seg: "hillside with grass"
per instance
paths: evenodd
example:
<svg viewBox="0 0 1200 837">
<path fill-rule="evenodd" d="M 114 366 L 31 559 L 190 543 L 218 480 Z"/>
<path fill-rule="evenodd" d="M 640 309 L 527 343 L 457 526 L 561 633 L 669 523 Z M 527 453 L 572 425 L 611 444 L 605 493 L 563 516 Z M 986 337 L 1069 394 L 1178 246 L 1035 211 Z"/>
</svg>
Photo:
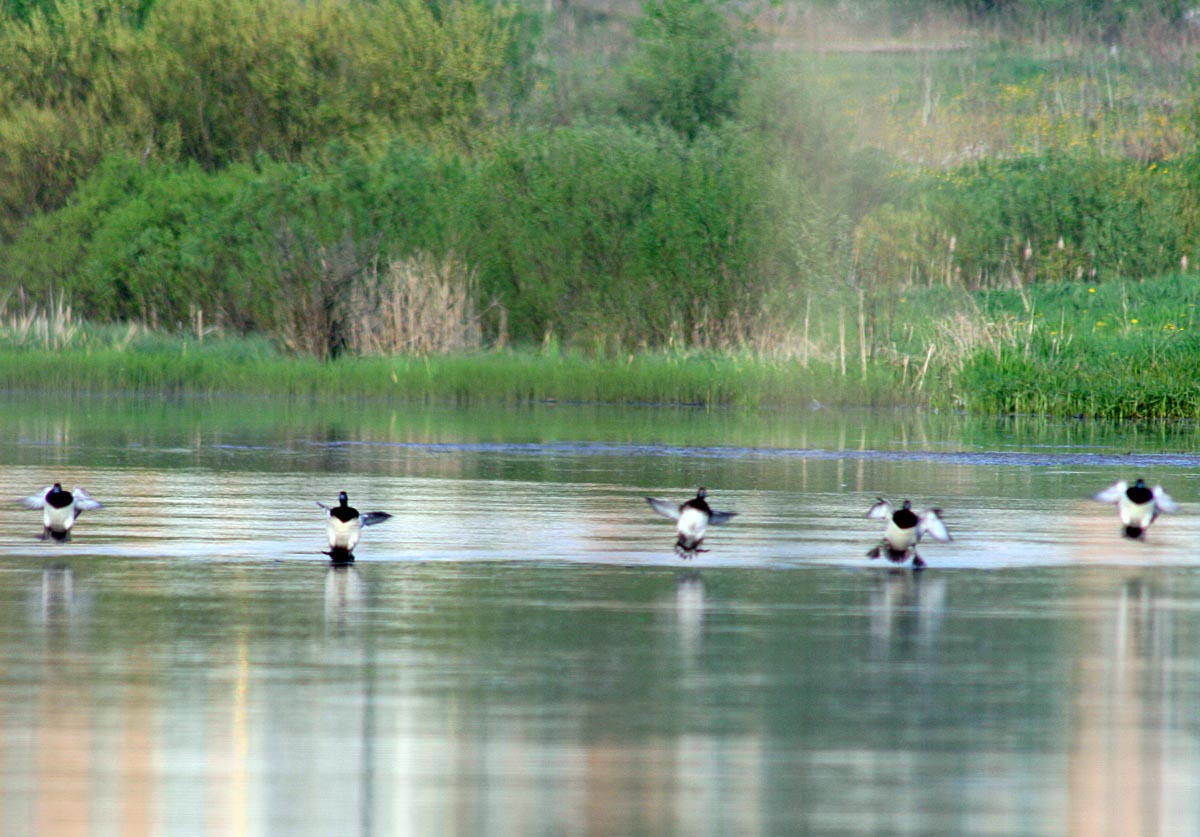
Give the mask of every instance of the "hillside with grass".
<svg viewBox="0 0 1200 837">
<path fill-rule="evenodd" d="M 99 0 L 9 1 L 0 14 L 0 387 L 225 392 L 249 387 L 298 394 L 334 363 L 354 395 L 461 400 L 543 398 L 745 404 L 924 404 L 982 411 L 1148 417 L 1200 415 L 1200 391 L 1190 370 L 1200 214 L 1195 21 L 1173 3 L 999 4 L 937 0 L 745 7 L 704 0 L 504 6 L 480 3 L 159 0 L 131 5 Z"/>
</svg>

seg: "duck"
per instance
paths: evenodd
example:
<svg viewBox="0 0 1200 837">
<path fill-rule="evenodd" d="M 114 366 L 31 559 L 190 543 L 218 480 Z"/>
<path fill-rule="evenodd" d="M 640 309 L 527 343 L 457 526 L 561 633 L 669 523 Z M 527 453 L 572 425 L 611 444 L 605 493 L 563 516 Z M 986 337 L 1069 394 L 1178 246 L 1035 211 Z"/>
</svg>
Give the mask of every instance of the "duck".
<svg viewBox="0 0 1200 837">
<path fill-rule="evenodd" d="M 712 510 L 706 501 L 707 489 L 700 486 L 695 497 L 680 504 L 670 501 L 646 497 L 647 502 L 653 510 L 665 517 L 677 521 L 677 540 L 674 551 L 681 557 L 690 560 L 696 553 L 707 551 L 700 549 L 708 527 L 727 523 L 739 513 Z"/>
<path fill-rule="evenodd" d="M 931 508 L 918 513 L 913 510 L 911 500 L 905 499 L 900 509 L 896 509 L 887 499 L 880 497 L 867 513 L 868 518 L 888 520 L 882 542 L 867 554 L 870 559 L 884 557 L 895 563 L 903 563 L 911 554 L 913 570 L 925 569 L 926 564 L 914 548 L 925 534 L 935 539 L 948 542 L 953 540 L 941 519 L 942 509 Z"/>
<path fill-rule="evenodd" d="M 1160 513 L 1172 513 L 1179 509 L 1178 505 L 1158 484 L 1150 489 L 1140 477 L 1131 487 L 1125 480 L 1120 480 L 1093 496 L 1094 500 L 1104 503 L 1113 503 L 1117 505 L 1119 517 L 1122 524 L 1122 534 L 1129 539 L 1144 541 L 1146 529 L 1156 520 Z"/>
<path fill-rule="evenodd" d="M 327 529 L 327 536 L 330 549 L 323 553 L 330 556 L 334 563 L 347 563 L 354 560 L 352 553 L 359 541 L 363 527 L 379 524 L 391 518 L 391 514 L 378 511 L 362 513 L 349 505 L 347 492 L 341 491 L 338 496 L 338 506 L 330 507 L 317 500 L 317 505 L 326 510 L 328 518 Z"/>
<path fill-rule="evenodd" d="M 71 491 L 63 490 L 61 483 L 55 483 L 35 494 L 25 498 L 21 502 L 30 509 L 43 509 L 43 529 L 40 540 L 52 539 L 59 542 L 68 542 L 71 538 L 71 531 L 76 520 L 83 512 L 103 508 L 102 504 L 96 500 L 82 488 L 76 487 Z"/>
</svg>

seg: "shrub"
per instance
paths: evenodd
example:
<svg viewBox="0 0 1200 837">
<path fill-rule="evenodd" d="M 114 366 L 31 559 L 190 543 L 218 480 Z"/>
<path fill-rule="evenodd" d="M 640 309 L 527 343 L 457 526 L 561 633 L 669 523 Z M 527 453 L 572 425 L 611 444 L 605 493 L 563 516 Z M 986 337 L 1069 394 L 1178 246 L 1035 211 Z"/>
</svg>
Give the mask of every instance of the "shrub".
<svg viewBox="0 0 1200 837">
<path fill-rule="evenodd" d="M 12 238 L 29 214 L 58 208 L 103 158 L 122 154 L 143 159 L 193 160 L 209 170 L 263 156 L 296 162 L 339 140 L 350 146 L 380 149 L 397 137 L 438 148 L 460 150 L 489 144 L 489 118 L 483 90 L 504 66 L 509 40 L 504 10 L 470 1 L 437 7 L 421 0 L 366 2 L 263 0 L 172 0 L 129 6 L 111 0 L 63 0 L 55 5 L 25 9 L 0 27 L 0 240 Z"/>
<path fill-rule="evenodd" d="M 623 111 L 633 120 L 649 122 L 659 121 L 689 138 L 694 138 L 703 127 L 713 127 L 734 114 L 746 66 L 735 31 L 725 13 L 715 0 L 645 0 L 642 16 L 634 23 L 635 47 L 625 72 L 627 92 Z"/>
<path fill-rule="evenodd" d="M 766 169 L 751 138 L 735 129 L 704 134 L 691 144 L 672 131 L 598 126 L 521 133 L 501 145 L 495 157 L 483 165 L 469 197 L 473 232 L 462 251 L 478 268 L 483 298 L 503 302 L 514 339 L 539 340 L 548 333 L 594 345 L 665 344 L 673 339 L 709 345 L 734 336 L 737 319 L 754 316 L 768 279 L 759 268 L 759 244 L 769 233 L 762 213 Z"/>
<path fill-rule="evenodd" d="M 1179 268 L 1185 256 L 1195 261 L 1192 249 L 1197 222 L 1196 200 L 1192 193 L 1194 161 L 1180 161 L 1173 165 L 1143 164 L 1131 160 L 1055 153 L 974 164 L 952 171 L 920 175 L 899 200 L 884 205 L 871 214 L 859 233 L 885 248 L 893 242 L 888 261 L 877 265 L 891 284 L 962 282 L 974 288 L 1066 279 L 1106 280 L 1127 276 L 1153 276 Z"/>
<path fill-rule="evenodd" d="M 114 157 L 99 167 L 61 211 L 38 217 L 4 253 L 0 289 L 21 287 L 37 298 L 61 291 L 89 318 L 104 321 L 130 320 L 169 326 L 189 322 L 197 310 L 212 324 L 242 332 L 284 329 L 283 304 L 310 297 L 312 283 L 352 250 L 357 271 L 390 253 L 449 248 L 453 196 L 465 175 L 462 166 L 398 143 L 377 162 L 345 149 L 329 149 L 324 162 L 311 164 L 259 162 L 207 173 L 194 163 L 173 165 Z M 292 332 L 312 331 L 298 326 L 293 312 L 285 318 Z"/>
</svg>

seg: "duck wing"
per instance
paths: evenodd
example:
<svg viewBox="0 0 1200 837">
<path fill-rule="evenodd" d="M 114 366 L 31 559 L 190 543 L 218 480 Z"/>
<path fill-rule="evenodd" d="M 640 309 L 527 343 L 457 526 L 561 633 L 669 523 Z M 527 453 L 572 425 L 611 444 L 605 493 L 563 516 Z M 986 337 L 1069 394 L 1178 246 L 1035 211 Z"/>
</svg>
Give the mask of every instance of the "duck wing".
<svg viewBox="0 0 1200 837">
<path fill-rule="evenodd" d="M 36 494 L 23 498 L 19 501 L 25 506 L 32 509 L 40 509 L 44 507 L 46 502 L 46 495 L 53 489 L 52 485 L 46 487 Z"/>
<path fill-rule="evenodd" d="M 1120 480 L 1097 494 L 1093 495 L 1092 499 L 1102 503 L 1115 503 L 1120 501 L 1125 495 L 1129 487 L 1127 481 Z"/>
<path fill-rule="evenodd" d="M 680 517 L 681 511 L 679 504 L 669 501 L 647 497 L 646 500 L 653 510 L 665 517 L 678 521 Z"/>
<path fill-rule="evenodd" d="M 739 513 L 735 512 L 715 511 L 711 511 L 708 523 L 710 525 L 721 525 L 728 522 L 738 515 Z"/>
<path fill-rule="evenodd" d="M 880 497 L 874 505 L 869 510 L 866 515 L 867 518 L 882 519 L 889 519 L 894 512 L 894 508 L 890 502 Z"/>
<path fill-rule="evenodd" d="M 920 514 L 918 522 L 918 537 L 928 534 L 933 539 L 949 542 L 952 538 L 940 517 L 940 509 L 928 509 Z"/>
<path fill-rule="evenodd" d="M 83 512 L 98 509 L 104 507 L 101 503 L 93 498 L 87 491 L 79 487 L 73 489 L 74 504 L 76 511 L 76 515 Z"/>
<path fill-rule="evenodd" d="M 1155 506 L 1158 511 L 1168 513 L 1172 513 L 1179 510 L 1179 505 L 1164 491 L 1160 485 L 1156 485 L 1152 490 Z"/>
<path fill-rule="evenodd" d="M 377 511 L 360 513 L 361 526 L 370 526 L 382 523 L 393 516 L 389 513 Z"/>
</svg>

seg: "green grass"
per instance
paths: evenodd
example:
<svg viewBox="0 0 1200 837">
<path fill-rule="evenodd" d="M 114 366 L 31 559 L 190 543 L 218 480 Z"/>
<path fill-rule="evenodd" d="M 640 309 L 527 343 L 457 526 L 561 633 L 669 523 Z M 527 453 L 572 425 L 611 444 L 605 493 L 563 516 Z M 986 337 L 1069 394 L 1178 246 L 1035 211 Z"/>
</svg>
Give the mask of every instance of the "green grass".
<svg viewBox="0 0 1200 837">
<path fill-rule="evenodd" d="M 454 356 L 379 358 L 346 358 L 330 361 L 249 351 L 236 340 L 203 347 L 181 340 L 168 349 L 160 339 L 158 347 L 70 349 L 0 348 L 0 390 L 25 392 L 198 394 L 203 395 L 259 394 L 309 398 L 369 398 L 466 404 L 552 401 L 626 404 L 633 403 L 769 406 L 809 405 L 814 398 L 826 404 L 894 405 L 912 400 L 908 392 L 893 390 L 891 372 L 880 367 L 845 378 L 829 367 L 805 370 L 798 362 L 776 361 L 736 355 L 646 352 L 619 358 L 595 358 L 576 353 L 549 354 L 531 351 L 507 351 Z"/>
<path fill-rule="evenodd" d="M 1190 116 L 1194 92 L 1193 65 L 1186 37 L 1139 40 L 1114 53 L 1101 44 L 1080 40 L 1019 41 L 994 37 L 981 30 L 966 30 L 947 37 L 913 41 L 906 50 L 872 49 L 870 43 L 848 38 L 842 51 L 781 51 L 775 63 L 805 77 L 812 92 L 825 98 L 831 117 L 849 123 L 860 143 L 883 149 L 900 160 L 924 168 L 952 167 L 971 160 L 1087 149 L 1096 153 L 1145 161 L 1166 159 L 1193 148 L 1195 127 Z M 946 42 L 957 46 L 951 49 L 926 49 Z"/>
<path fill-rule="evenodd" d="M 891 357 L 914 357 L 933 348 L 927 391 L 930 404 L 982 415 L 1058 415 L 1119 420 L 1142 419 L 1200 419 L 1200 282 L 1188 275 L 1173 275 L 1151 280 L 1094 284 L 1075 282 L 1046 283 L 1023 289 L 969 293 L 941 288 L 908 291 L 891 305 L 906 311 L 902 326 L 889 330 L 879 323 Z"/>
<path fill-rule="evenodd" d="M 1176 275 L 1143 282 L 1121 282 L 1098 285 L 1064 283 L 1041 286 L 1023 296 L 1012 292 L 990 294 L 981 301 L 987 316 L 1014 318 L 1020 338 L 973 352 L 954 381 L 953 396 L 964 406 L 975 412 L 1074 415 L 1109 419 L 1200 418 L 1200 332 L 1196 314 L 1200 299 L 1200 283 L 1193 277 Z"/>
<path fill-rule="evenodd" d="M 621 404 L 689 404 L 743 407 L 807 407 L 815 400 L 830 406 L 929 405 L 981 414 L 1079 415 L 1108 419 L 1200 419 L 1200 282 L 1185 274 L 1141 282 L 1039 284 L 1027 289 L 970 293 L 938 287 L 875 297 L 866 322 L 872 340 L 864 373 L 855 338 L 847 340 L 846 374 L 827 315 L 813 314 L 825 324 L 807 367 L 797 358 L 778 360 L 748 353 L 667 351 L 602 356 L 548 347 L 441 356 L 345 357 L 329 361 L 283 354 L 265 339 L 213 337 L 203 340 L 136 329 L 72 325 L 61 335 L 51 329 L 0 330 L 0 390 L 20 392 L 228 395 L 250 394 L 309 399 L 358 398 L 410 403 L 517 404 L 552 401 Z"/>
</svg>

